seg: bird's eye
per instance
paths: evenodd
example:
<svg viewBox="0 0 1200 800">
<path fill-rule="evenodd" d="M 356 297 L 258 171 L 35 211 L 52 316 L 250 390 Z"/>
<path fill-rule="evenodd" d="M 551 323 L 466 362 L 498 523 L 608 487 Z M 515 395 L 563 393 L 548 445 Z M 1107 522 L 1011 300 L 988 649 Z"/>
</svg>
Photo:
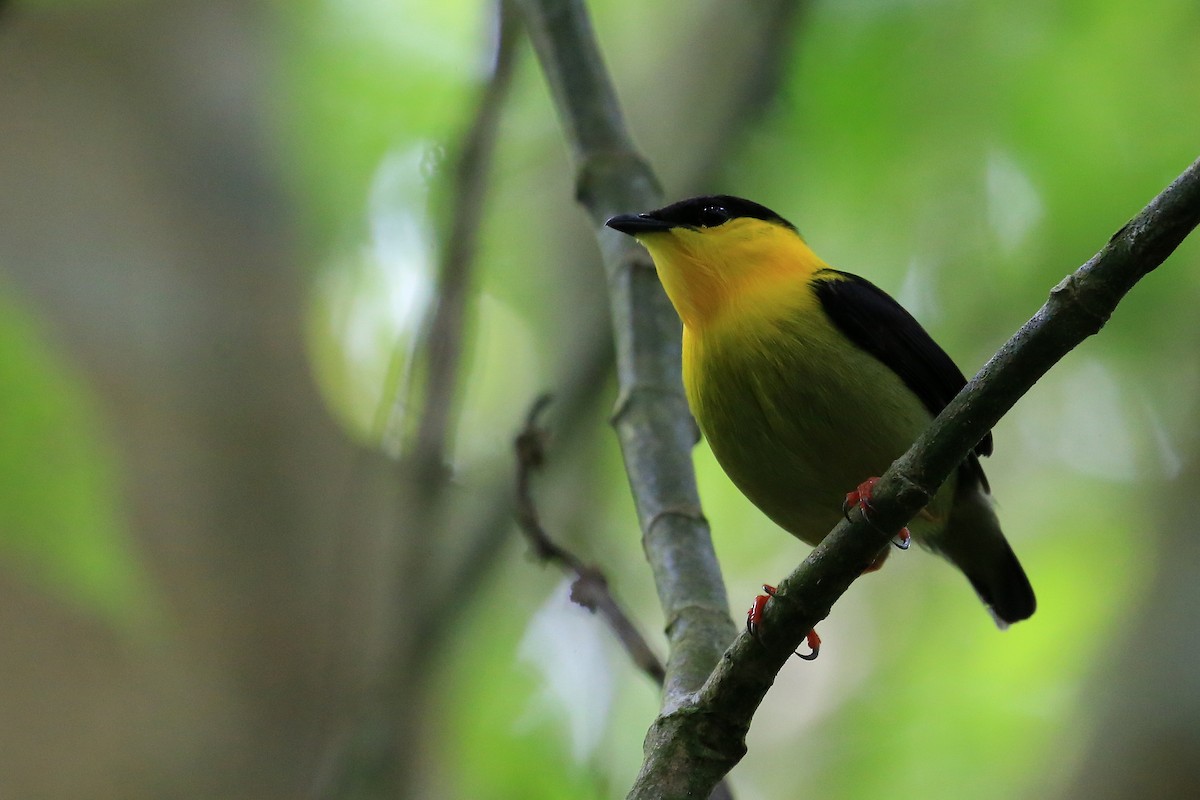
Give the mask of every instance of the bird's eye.
<svg viewBox="0 0 1200 800">
<path fill-rule="evenodd" d="M 704 227 L 717 227 L 730 219 L 730 214 L 723 206 L 706 206 L 700 212 L 698 216 L 699 223 Z"/>
</svg>

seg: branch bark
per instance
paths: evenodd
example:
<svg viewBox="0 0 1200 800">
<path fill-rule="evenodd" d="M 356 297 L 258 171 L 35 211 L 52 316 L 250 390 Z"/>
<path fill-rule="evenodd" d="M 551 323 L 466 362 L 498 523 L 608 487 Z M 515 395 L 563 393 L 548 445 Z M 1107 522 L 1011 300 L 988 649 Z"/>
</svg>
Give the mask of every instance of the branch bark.
<svg viewBox="0 0 1200 800">
<path fill-rule="evenodd" d="M 734 633 L 723 581 L 700 505 L 691 462 L 691 451 L 697 436 L 684 399 L 680 374 L 680 324 L 644 252 L 631 241 L 603 227 L 603 220 L 618 212 L 661 205 L 662 193 L 650 168 L 633 146 L 601 57 L 582 0 L 521 0 L 522 11 L 563 125 L 576 175 L 576 194 L 594 222 L 608 277 L 620 392 L 613 417 L 635 500 L 645 548 L 666 617 L 670 652 L 664 689 L 664 709 L 676 707 L 700 687 Z"/>
<path fill-rule="evenodd" d="M 997 352 L 901 458 L 883 475 L 872 496 L 873 524 L 856 515 L 853 521 L 843 521 L 780 586 L 765 615 L 764 627 L 770 634 L 762 645 L 745 634 L 738 637 L 700 691 L 688 701 L 658 717 L 646 740 L 646 759 L 629 798 L 678 798 L 703 796 L 745 753 L 744 737 L 754 713 L 777 674 L 805 634 L 829 613 L 831 606 L 889 542 L 890 536 L 925 506 L 951 471 L 1032 385 L 1074 347 L 1101 329 L 1123 296 L 1143 277 L 1164 261 L 1200 221 L 1200 159 L 1112 237 L 1096 255 L 1055 287 L 1043 307 Z"/>
<path fill-rule="evenodd" d="M 571 589 L 572 601 L 602 616 L 635 665 L 661 687 L 665 678 L 665 668 L 630 617 L 612 594 L 606 577 L 600 569 L 586 563 L 572 552 L 553 541 L 543 526 L 532 496 L 531 483 L 532 473 L 542 467 L 546 461 L 545 444 L 548 433 L 538 425 L 538 419 L 552 398 L 544 394 L 534 403 L 527 416 L 525 427 L 515 439 L 514 446 L 517 461 L 516 482 L 517 521 L 539 560 L 556 564 L 575 577 Z"/>
</svg>

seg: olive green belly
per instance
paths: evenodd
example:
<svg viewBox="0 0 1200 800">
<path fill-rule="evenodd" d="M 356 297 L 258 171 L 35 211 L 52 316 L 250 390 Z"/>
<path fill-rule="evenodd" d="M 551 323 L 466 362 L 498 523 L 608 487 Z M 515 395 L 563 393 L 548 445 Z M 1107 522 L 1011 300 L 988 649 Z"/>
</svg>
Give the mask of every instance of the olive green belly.
<svg viewBox="0 0 1200 800">
<path fill-rule="evenodd" d="M 811 545 L 820 541 L 839 520 L 845 494 L 869 477 L 881 475 L 930 423 L 932 417 L 919 400 L 888 367 L 843 339 L 835 330 L 803 329 L 766 343 L 727 338 L 693 342 L 687 380 L 689 400 L 696 418 L 719 463 L 741 491 L 776 523 Z M 915 538 L 927 540 L 938 533 L 953 494 L 953 478 L 929 507 L 930 514 L 911 525 Z"/>
</svg>

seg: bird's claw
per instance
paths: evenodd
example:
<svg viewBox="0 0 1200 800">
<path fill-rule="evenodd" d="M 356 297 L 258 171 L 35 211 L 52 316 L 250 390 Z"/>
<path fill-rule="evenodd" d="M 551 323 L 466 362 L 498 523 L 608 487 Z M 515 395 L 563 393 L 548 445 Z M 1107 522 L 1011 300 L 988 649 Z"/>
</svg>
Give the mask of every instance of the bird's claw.
<svg viewBox="0 0 1200 800">
<path fill-rule="evenodd" d="M 868 479 L 846 495 L 843 505 L 843 514 L 849 521 L 849 511 L 856 507 L 860 509 L 865 520 L 874 526 L 870 516 L 875 512 L 870 502 L 872 492 L 879 480 L 877 476 Z M 891 541 L 899 550 L 909 550 L 911 535 L 907 527 L 903 527 Z"/>
<path fill-rule="evenodd" d="M 758 595 L 747 613 L 747 620 L 746 627 L 748 634 L 761 643 L 760 633 L 762 628 L 762 616 L 768 602 L 777 592 L 776 587 L 765 584 L 762 587 L 764 594 Z M 806 654 L 795 651 L 795 655 L 805 661 L 813 661 L 819 656 L 821 641 L 814 628 L 806 634 L 806 641 L 810 651 Z"/>
<path fill-rule="evenodd" d="M 797 651 L 794 654 L 801 659 L 807 661 L 814 661 L 818 656 L 820 651 L 821 641 L 815 629 L 811 629 L 806 636 L 806 642 L 810 650 L 809 654 L 803 654 Z"/>
<path fill-rule="evenodd" d="M 769 599 L 776 593 L 776 587 L 764 583 L 762 587 L 764 594 L 757 596 L 747 613 L 746 630 L 752 637 L 761 642 L 760 636 L 762 616 Z"/>
</svg>

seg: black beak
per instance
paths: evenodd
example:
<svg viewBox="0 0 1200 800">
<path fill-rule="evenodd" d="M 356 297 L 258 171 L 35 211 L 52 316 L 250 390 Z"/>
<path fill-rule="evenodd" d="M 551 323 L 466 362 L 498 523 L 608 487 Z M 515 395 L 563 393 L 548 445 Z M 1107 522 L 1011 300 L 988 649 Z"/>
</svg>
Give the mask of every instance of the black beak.
<svg viewBox="0 0 1200 800">
<path fill-rule="evenodd" d="M 675 226 L 671 224 L 642 213 L 643 214 L 625 214 L 614 216 L 606 221 L 606 226 L 623 233 L 633 236 L 640 234 L 654 232 L 665 232 Z"/>
</svg>

